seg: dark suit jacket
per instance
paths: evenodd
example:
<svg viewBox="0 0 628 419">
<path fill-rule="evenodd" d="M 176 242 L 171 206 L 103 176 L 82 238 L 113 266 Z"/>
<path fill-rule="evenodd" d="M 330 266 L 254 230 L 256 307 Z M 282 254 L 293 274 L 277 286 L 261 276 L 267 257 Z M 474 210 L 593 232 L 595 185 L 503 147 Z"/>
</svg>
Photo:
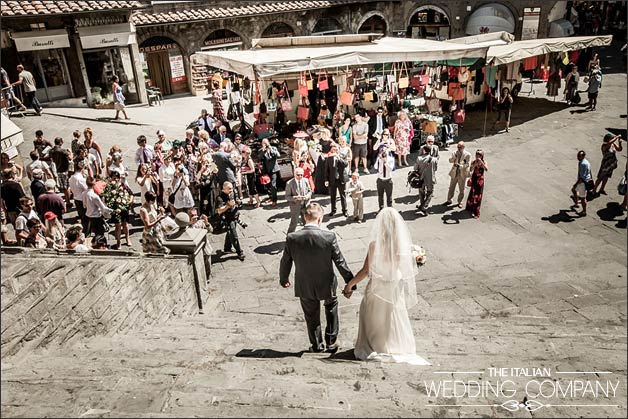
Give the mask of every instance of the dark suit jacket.
<svg viewBox="0 0 628 419">
<path fill-rule="evenodd" d="M 222 141 L 221 140 L 221 137 L 219 133 L 217 133 L 217 134 L 213 136 L 214 141 L 216 141 L 219 145 Z M 231 135 L 230 137 L 229 133 L 226 133 L 225 138 L 225 139 L 229 139 L 232 140 Z"/>
<path fill-rule="evenodd" d="M 261 162 L 264 173 L 269 175 L 276 172 L 279 172 L 280 170 L 277 160 L 280 154 L 276 147 L 272 146 L 265 152 L 260 148 L 259 155 L 259 161 Z"/>
<path fill-rule="evenodd" d="M 325 160 L 325 180 L 330 182 L 330 184 L 339 183 L 346 183 L 346 173 L 345 171 L 347 164 L 345 161 L 336 156 L 333 159 L 332 156 L 328 156 Z"/>
<path fill-rule="evenodd" d="M 323 230 L 315 226 L 307 225 L 302 229 L 287 235 L 284 252 L 280 264 L 280 284 L 288 283 L 293 261 L 295 265 L 295 274 L 294 285 L 296 297 L 322 301 L 336 295 L 337 282 L 332 265 L 332 260 L 347 284 L 353 277 L 339 248 L 335 233 L 327 230 Z"/>
<path fill-rule="evenodd" d="M 217 166 L 218 170 L 216 177 L 218 183 L 221 189 L 223 184 L 226 181 L 233 182 L 235 187 L 235 174 L 236 168 L 231 158 L 230 154 L 223 151 L 218 151 L 212 155 L 213 160 Z"/>
<path fill-rule="evenodd" d="M 369 135 L 372 136 L 375 132 L 377 128 L 377 119 L 380 117 L 378 113 L 370 118 L 368 122 L 369 130 Z M 382 129 L 384 129 L 388 128 L 387 122 L 386 120 L 386 116 L 383 115 L 381 116 L 382 120 Z"/>
</svg>

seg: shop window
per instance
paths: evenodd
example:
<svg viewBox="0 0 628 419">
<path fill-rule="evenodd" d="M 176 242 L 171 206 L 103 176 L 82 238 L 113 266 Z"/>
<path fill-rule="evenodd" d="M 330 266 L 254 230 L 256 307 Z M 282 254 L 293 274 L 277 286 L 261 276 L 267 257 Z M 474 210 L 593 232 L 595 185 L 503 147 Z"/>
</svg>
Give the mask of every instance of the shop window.
<svg viewBox="0 0 628 419">
<path fill-rule="evenodd" d="M 328 35 L 341 34 L 343 31 L 339 22 L 334 18 L 321 18 L 316 24 L 312 32 L 312 35 Z"/>
<path fill-rule="evenodd" d="M 46 85 L 49 87 L 60 86 L 68 84 L 67 76 L 64 71 L 63 64 L 62 51 L 58 49 L 46 51 L 46 54 L 41 54 L 40 58 Z"/>
</svg>

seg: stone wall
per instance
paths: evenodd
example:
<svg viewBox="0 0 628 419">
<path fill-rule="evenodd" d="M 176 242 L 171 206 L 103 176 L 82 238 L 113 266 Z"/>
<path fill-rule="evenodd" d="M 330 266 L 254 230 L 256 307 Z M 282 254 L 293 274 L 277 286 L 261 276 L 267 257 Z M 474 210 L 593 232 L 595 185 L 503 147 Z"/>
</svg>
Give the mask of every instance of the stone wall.
<svg viewBox="0 0 628 419">
<path fill-rule="evenodd" d="M 164 321 L 172 316 L 198 313 L 193 267 L 187 256 L 166 256 L 152 257 L 133 253 L 115 252 L 96 252 L 86 255 L 18 249 L 3 249 L 1 260 L 1 314 L 2 318 L 1 343 L 2 358 L 49 344 L 67 344 L 77 339 L 97 335 L 109 335 Z"/>
</svg>

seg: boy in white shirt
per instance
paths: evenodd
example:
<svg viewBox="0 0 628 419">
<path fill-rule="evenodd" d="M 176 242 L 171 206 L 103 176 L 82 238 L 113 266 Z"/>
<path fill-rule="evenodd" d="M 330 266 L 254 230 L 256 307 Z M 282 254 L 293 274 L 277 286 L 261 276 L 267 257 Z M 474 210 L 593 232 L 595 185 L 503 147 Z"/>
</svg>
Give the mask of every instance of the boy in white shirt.
<svg viewBox="0 0 628 419">
<path fill-rule="evenodd" d="M 353 203 L 354 210 L 353 215 L 353 219 L 359 223 L 362 223 L 363 219 L 363 197 L 364 187 L 361 181 L 359 180 L 360 178 L 359 172 L 357 170 L 352 173 L 351 180 L 347 184 L 346 193 L 350 195 L 352 199 Z"/>
</svg>

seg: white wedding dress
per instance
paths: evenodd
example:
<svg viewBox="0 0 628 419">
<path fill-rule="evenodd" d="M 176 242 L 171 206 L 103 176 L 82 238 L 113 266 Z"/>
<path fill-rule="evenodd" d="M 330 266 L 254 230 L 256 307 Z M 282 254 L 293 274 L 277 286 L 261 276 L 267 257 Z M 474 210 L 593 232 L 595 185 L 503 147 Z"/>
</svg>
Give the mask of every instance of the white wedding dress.
<svg viewBox="0 0 628 419">
<path fill-rule="evenodd" d="M 370 269 L 368 276 L 369 281 L 365 289 L 359 312 L 359 329 L 354 352 L 356 359 L 361 360 L 377 360 L 386 362 L 407 363 L 415 365 L 431 365 L 428 361 L 416 354 L 416 344 L 406 305 L 407 298 L 403 295 L 409 290 L 404 289 L 405 283 L 398 278 L 384 279 L 381 275 L 375 274 Z M 398 271 L 398 277 L 402 274 Z"/>
</svg>

